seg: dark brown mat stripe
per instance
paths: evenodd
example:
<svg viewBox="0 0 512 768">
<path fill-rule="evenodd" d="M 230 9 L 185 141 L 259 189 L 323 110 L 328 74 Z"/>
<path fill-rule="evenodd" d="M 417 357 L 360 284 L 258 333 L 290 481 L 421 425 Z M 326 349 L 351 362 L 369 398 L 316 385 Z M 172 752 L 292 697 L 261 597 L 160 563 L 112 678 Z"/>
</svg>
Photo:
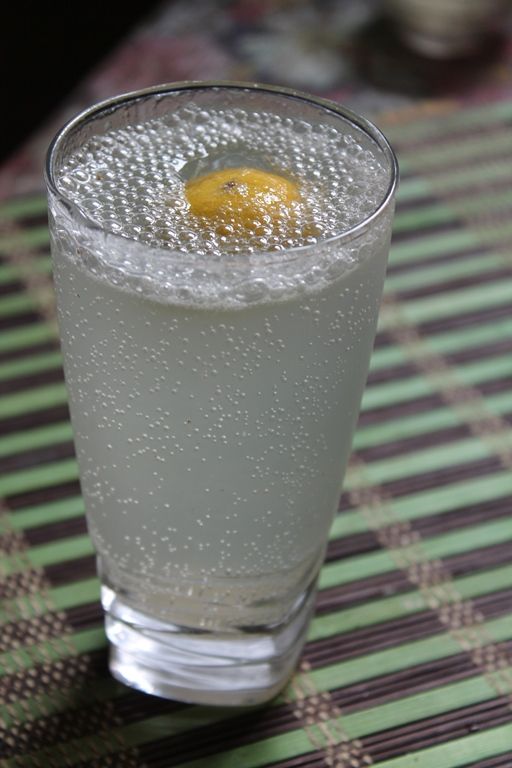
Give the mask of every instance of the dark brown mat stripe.
<svg viewBox="0 0 512 768">
<path fill-rule="evenodd" d="M 396 203 L 396 214 L 399 215 L 408 211 L 419 210 L 439 203 L 440 201 L 438 197 L 432 193 L 424 193 L 424 194 L 404 199 L 399 197 Z"/>
<path fill-rule="evenodd" d="M 360 555 L 378 550 L 381 547 L 373 530 L 335 539 L 329 541 L 325 561 L 329 562 Z"/>
<path fill-rule="evenodd" d="M 482 179 L 473 181 L 469 184 L 463 184 L 456 186 L 451 186 L 447 189 L 443 189 L 443 184 L 439 185 L 439 181 L 436 177 L 437 173 L 433 172 L 432 177 L 433 185 L 434 189 L 439 187 L 439 194 L 435 199 L 440 200 L 443 198 L 451 203 L 452 201 L 463 209 L 464 201 L 474 199 L 476 195 L 497 194 L 509 191 L 510 187 L 510 180 L 509 175 L 487 179 Z M 496 203 L 495 210 L 508 210 L 510 207 L 506 200 L 506 195 L 504 195 L 504 199 Z M 493 164 L 486 161 L 483 165 L 484 169 Z M 441 175 L 445 176 L 447 169 L 444 169 Z M 504 157 L 501 159 L 507 163 L 508 158 Z"/>
<path fill-rule="evenodd" d="M 29 546 L 36 546 L 63 539 L 84 534 L 87 532 L 86 521 L 84 514 L 69 519 L 34 527 L 29 528 L 24 531 L 24 537 Z"/>
<path fill-rule="evenodd" d="M 385 331 L 379 331 L 376 335 L 374 343 L 374 349 L 382 348 L 384 347 L 395 346 L 396 344 L 393 334 L 389 332 Z"/>
<path fill-rule="evenodd" d="M 59 350 L 59 343 L 55 340 L 47 340 L 39 343 L 32 344 L 27 346 L 19 347 L 4 351 L 0 351 L 0 363 L 9 362 L 34 355 L 38 355 L 47 352 L 51 352 Z"/>
<path fill-rule="evenodd" d="M 400 439 L 358 450 L 354 454 L 366 463 L 369 463 L 410 453 L 419 450 L 445 445 L 448 443 L 455 442 L 472 436 L 471 429 L 466 425 L 462 424 L 458 426 L 448 427 L 430 432 L 420 434 L 410 437 Z"/>
<path fill-rule="evenodd" d="M 393 297 L 401 301 L 409 301 L 426 297 L 463 289 L 469 287 L 478 286 L 500 281 L 512 281 L 512 264 L 511 266 L 458 278 L 407 290 L 403 289 L 395 292 Z"/>
<path fill-rule="evenodd" d="M 387 497 L 402 497 L 429 489 L 437 485 L 434 481 L 434 477 L 439 472 L 439 485 L 443 486 L 476 477 L 481 477 L 503 471 L 503 465 L 498 457 L 493 456 L 447 467 L 433 472 L 427 472 L 386 482 L 381 485 Z M 349 491 L 345 491 L 341 494 L 338 508 L 340 512 L 354 508 Z"/>
<path fill-rule="evenodd" d="M 334 702 L 342 711 L 348 714 L 363 711 L 367 708 L 369 698 L 375 707 L 412 696 L 471 679 L 479 675 L 479 671 L 465 653 L 449 656 L 441 660 L 413 666 L 406 670 L 369 679 L 359 683 L 334 690 L 331 695 Z"/>
<path fill-rule="evenodd" d="M 481 156 L 476 152 L 471 153 L 469 160 L 466 156 L 453 158 L 451 153 L 447 156 L 446 152 L 436 161 L 432 159 L 424 170 L 422 168 L 422 175 L 428 176 L 461 170 L 467 170 L 469 162 L 472 166 L 480 165 L 484 167 L 491 163 L 496 163 L 507 156 L 503 154 L 503 149 L 495 146 L 496 139 L 502 138 L 508 131 L 511 121 L 508 116 L 503 116 L 490 122 L 467 122 L 463 119 L 456 125 L 456 115 L 444 113 L 437 118 L 436 125 L 428 135 L 423 134 L 420 139 L 408 137 L 396 136 L 401 148 L 406 151 L 410 150 L 415 157 L 424 148 L 431 150 L 439 146 L 446 150 L 465 142 L 470 142 L 475 139 L 486 139 L 487 151 Z M 456 109 L 460 116 L 461 104 L 457 104 Z M 440 126 L 443 132 L 441 136 L 437 133 Z M 448 126 L 442 124 L 444 120 L 452 124 Z M 475 104 L 468 104 L 470 109 Z"/>
<path fill-rule="evenodd" d="M 407 136 L 401 135 L 399 126 L 396 138 L 398 145 L 408 156 L 413 158 L 424 149 L 432 150 L 436 147 L 441 147 L 446 150 L 468 141 L 486 138 L 491 146 L 496 136 L 501 136 L 511 123 L 510 119 L 503 117 L 490 123 L 486 122 L 466 123 L 460 113 L 462 104 L 457 103 L 455 107 L 459 113 L 460 121 L 456 121 L 456 115 L 452 112 L 443 112 L 435 117 L 435 125 L 431 124 L 431 130 L 417 139 L 414 134 Z M 434 160 L 421 174 L 427 176 L 445 172 L 449 170 L 462 170 L 468 168 L 468 158 L 452 160 L 443 153 L 442 159 L 435 164 Z M 501 158 L 503 153 L 501 149 L 495 156 L 491 153 L 481 158 L 480 162 L 486 165 L 487 157 Z M 470 161 L 475 163 L 479 162 L 479 158 L 476 154 L 471 156 Z M 467 107 L 471 110 L 476 105 L 470 102 Z M 412 128 L 412 123 L 406 118 L 405 123 Z M 432 116 L 427 116 L 427 120 L 432 120 Z"/>
<path fill-rule="evenodd" d="M 479 391 L 484 395 L 491 395 L 509 391 L 512 387 L 512 376 L 506 377 L 483 382 L 482 382 L 474 386 L 475 389 Z"/>
<path fill-rule="evenodd" d="M 57 587 L 83 580 L 96 576 L 96 560 L 94 555 L 86 555 L 84 557 L 65 561 L 46 566 L 44 570 L 45 575 L 51 587 Z"/>
<path fill-rule="evenodd" d="M 489 519 L 506 517 L 511 508 L 512 501 L 510 495 L 462 507 L 456 507 L 448 512 L 436 513 L 424 517 L 413 519 L 411 523 L 412 527 L 419 531 L 424 535 L 435 535 L 443 532 L 447 532 L 459 526 L 472 525 Z M 348 536 L 340 539 L 334 539 L 329 542 L 328 554 L 334 557 L 339 545 L 341 553 L 345 551 L 350 552 L 350 542 L 353 536 Z M 354 535 L 355 546 L 361 540 L 361 548 L 371 547 L 371 537 L 373 532 L 370 531 Z M 349 493 L 343 494 L 339 515 L 342 515 L 344 511 L 354 508 L 350 500 Z M 469 515 L 469 521 L 465 522 L 465 515 Z"/>
<path fill-rule="evenodd" d="M 403 572 L 395 570 L 362 579 L 357 579 L 344 584 L 323 589 L 317 595 L 317 615 L 341 610 L 352 607 L 364 602 L 406 593 L 416 589 Z M 443 562 L 454 578 L 475 575 L 480 572 L 510 564 L 512 560 L 512 541 L 510 541 L 451 556 L 445 557 Z"/>
<path fill-rule="evenodd" d="M 12 282 L 4 283 L 0 283 L 0 297 L 17 293 L 21 293 L 24 291 L 24 287 L 22 283 L 18 280 L 13 280 Z"/>
<path fill-rule="evenodd" d="M 331 637 L 308 643 L 305 648 L 304 659 L 315 669 L 331 665 L 340 661 L 344 661 L 384 650 L 388 648 L 437 635 L 445 631 L 434 611 L 424 611 L 386 622 L 379 623 Z"/>
<path fill-rule="evenodd" d="M 512 495 L 454 509 L 444 513 L 435 514 L 413 520 L 412 525 L 413 530 L 419 531 L 424 538 L 451 532 L 487 522 L 509 517 L 512 509 Z"/>
<path fill-rule="evenodd" d="M 416 260 L 406 261 L 394 264 L 392 260 L 388 267 L 388 273 L 390 276 L 412 272 L 424 269 L 424 268 L 441 264 L 447 264 L 470 259 L 481 259 L 485 257 L 489 249 L 479 245 L 474 245 L 476 246 L 463 248 L 452 252 L 430 256 L 426 256 Z"/>
<path fill-rule="evenodd" d="M 375 386 L 392 381 L 417 376 L 417 366 L 411 363 L 404 363 L 402 364 L 391 367 L 374 370 L 370 370 L 366 384 L 369 387 Z"/>
<path fill-rule="evenodd" d="M 354 457 L 358 457 L 368 464 L 404 455 L 408 455 L 413 452 L 447 444 L 472 437 L 473 433 L 469 425 L 462 424 L 460 425 L 422 433 L 416 436 L 402 438 L 366 448 L 362 448 L 353 452 Z M 508 390 L 506 385 L 493 382 L 488 387 L 495 393 Z M 512 425 L 512 413 L 500 413 L 500 419 L 504 424 Z"/>
<path fill-rule="evenodd" d="M 445 221 L 432 221 L 427 224 L 400 230 L 393 231 L 392 245 L 405 242 L 443 233 L 450 233 L 465 230 L 464 224 L 460 217 L 454 212 L 452 218 Z"/>
<path fill-rule="evenodd" d="M 439 334 L 462 327 L 467 328 L 471 326 L 480 326 L 484 324 L 490 324 L 501 319 L 510 317 L 512 314 L 512 303 L 508 303 L 504 305 L 496 305 L 477 311 L 472 311 L 425 322 L 419 323 L 417 327 L 420 334 L 424 336 Z"/>
<path fill-rule="evenodd" d="M 317 752 L 309 753 L 302 755 L 276 763 L 267 763 L 265 768 L 325 768 L 326 764 L 325 755 L 325 751 L 324 750 Z M 159 762 L 152 765 L 151 768 L 165 768 L 165 762 Z"/>
<path fill-rule="evenodd" d="M 387 496 L 396 498 L 436 487 L 440 487 L 472 478 L 483 476 L 502 469 L 502 464 L 500 458 L 496 456 L 492 456 L 483 459 L 443 468 L 430 472 L 414 475 L 383 483 L 382 488 Z"/>
<path fill-rule="evenodd" d="M 437 513 L 414 519 L 410 521 L 411 529 L 420 532 L 423 538 L 436 536 L 484 523 L 509 517 L 512 506 L 512 496 L 507 496 L 502 497 L 462 507 L 457 507 L 446 512 Z M 339 537 L 331 540 L 328 545 L 326 561 L 339 560 L 353 556 L 358 556 L 365 553 L 378 550 L 380 548 L 375 531 L 366 531 L 360 533 Z"/>
<path fill-rule="evenodd" d="M 70 440 L 66 442 L 52 445 L 43 448 L 33 449 L 29 452 L 23 453 L 18 453 L 5 457 L 0 457 L 0 474 L 6 474 L 10 472 L 23 470 L 35 466 L 43 466 L 46 464 L 72 457 L 75 455 L 74 446 Z"/>
<path fill-rule="evenodd" d="M 19 392 L 23 390 L 27 390 L 57 382 L 64 382 L 63 369 L 59 366 L 47 370 L 13 379 L 0 381 L 0 395 L 12 392 Z"/>
<path fill-rule="evenodd" d="M 0 317 L 0 331 L 3 331 L 33 324 L 40 323 L 41 319 L 40 315 L 34 311 L 30 311 L 22 313 Z"/>
<path fill-rule="evenodd" d="M 96 601 L 83 605 L 75 606 L 65 611 L 65 615 L 67 624 L 73 631 L 80 631 L 94 627 L 103 625 L 104 615 L 100 601 Z M 99 590 L 99 582 L 98 584 L 98 592 Z"/>
<path fill-rule="evenodd" d="M 512 338 L 505 338 L 492 342 L 488 342 L 484 345 L 471 347 L 447 354 L 444 356 L 447 362 L 457 365 L 486 359 L 512 352 Z"/>
<path fill-rule="evenodd" d="M 135 749 L 128 748 L 113 752 L 109 752 L 95 759 L 77 762 L 73 762 L 73 768 L 106 768 L 107 765 L 110 768 L 150 768 L 146 764 L 140 762 L 140 751 L 138 747 Z M 164 761 L 162 768 L 167 764 Z"/>
<path fill-rule="evenodd" d="M 24 216 L 17 219 L 17 224 L 18 228 L 23 229 L 37 228 L 46 226 L 48 223 L 48 215 L 44 210 L 43 212 Z"/>
<path fill-rule="evenodd" d="M 325 750 L 320 750 L 314 752 L 301 755 L 289 759 L 281 760 L 276 763 L 265 763 L 265 768 L 325 768 L 326 764 L 325 755 Z M 154 757 L 149 761 L 145 760 L 148 768 L 165 768 L 169 765 L 165 753 L 160 756 Z M 100 766 L 94 766 L 88 764 L 75 767 L 78 768 L 100 768 Z M 139 747 L 139 754 L 145 750 Z"/>
<path fill-rule="evenodd" d="M 84 557 L 69 560 L 47 566 L 43 569 L 29 569 L 4 576 L 0 583 L 0 598 L 4 600 L 10 600 L 39 592 L 44 587 L 58 587 L 91 578 L 96 576 L 95 558 L 92 554 Z"/>
<path fill-rule="evenodd" d="M 454 578 L 470 575 L 489 569 L 496 568 L 503 565 L 509 565 L 512 560 L 512 540 L 495 545 L 481 548 L 468 552 L 450 556 L 443 558 L 443 562 Z"/>
<path fill-rule="evenodd" d="M 80 485 L 77 479 L 69 482 L 34 490 L 28 492 L 9 495 L 6 499 L 10 510 L 14 512 L 19 509 L 58 500 L 72 496 L 80 495 Z"/>
<path fill-rule="evenodd" d="M 437 512 L 410 520 L 411 529 L 419 532 L 424 537 L 436 536 L 453 531 L 503 518 L 508 518 L 512 509 L 512 496 L 502 496 L 502 497 L 454 508 L 446 512 Z M 372 531 L 365 531 L 336 539 L 332 539 L 329 543 L 327 550 L 327 562 L 357 555 L 379 549 L 376 534 Z"/>
<path fill-rule="evenodd" d="M 325 768 L 326 764 L 325 759 L 325 750 L 320 750 L 284 760 L 280 760 L 276 763 L 265 763 L 265 768 Z M 165 768 L 170 765 L 164 749 L 164 754 L 144 762 L 145 768 Z M 108 768 L 126 768 L 127 764 L 122 753 L 118 753 L 118 755 L 108 755 Z M 99 761 L 75 763 L 72 768 L 105 768 L 105 763 L 100 759 Z M 140 756 L 144 747 L 138 747 L 138 759 L 142 759 Z M 130 768 L 142 768 L 142 764 L 137 763 L 135 767 L 130 764 Z M 204 768 L 209 768 L 206 764 Z"/>
<path fill-rule="evenodd" d="M 441 716 L 432 718 L 373 735 L 362 739 L 365 748 L 375 761 L 389 760 L 413 752 L 431 747 L 464 737 L 469 734 L 493 728 L 510 721 L 510 711 L 507 697 L 500 698 L 452 711 Z M 415 756 L 411 755 L 412 762 Z"/>
<path fill-rule="evenodd" d="M 435 393 L 407 401 L 404 401 L 387 406 L 382 406 L 362 411 L 359 418 L 358 426 L 363 427 L 371 425 L 380 424 L 392 420 L 397 420 L 401 418 L 417 414 L 429 412 L 436 409 L 446 407 L 443 399 L 440 394 Z"/>
<path fill-rule="evenodd" d="M 512 764 L 512 752 L 508 752 L 506 753 L 488 760 L 484 760 L 461 766 L 461 768 L 511 768 Z"/>
<path fill-rule="evenodd" d="M 426 610 L 395 619 L 343 633 L 341 625 L 339 635 L 310 642 L 306 645 L 304 657 L 313 669 L 327 666 L 364 655 L 376 653 L 385 649 L 405 644 L 444 633 L 446 629 L 441 623 L 434 611 Z M 471 599 L 472 604 L 486 620 L 492 620 L 506 615 L 510 609 L 512 597 L 512 588 Z"/>
<path fill-rule="evenodd" d="M 67 404 L 63 404 L 48 408 L 21 414 L 15 416 L 4 418 L 0 420 L 0 434 L 5 435 L 15 432 L 26 430 L 59 422 L 69 420 L 69 410 Z"/>
<path fill-rule="evenodd" d="M 403 572 L 399 571 L 392 571 L 384 574 L 380 574 L 362 579 L 356 579 L 345 584 L 320 590 L 317 596 L 316 609 L 317 615 L 328 613 L 352 607 L 361 603 L 413 591 L 413 587 Z M 509 551 L 512 555 L 512 545 Z"/>
<path fill-rule="evenodd" d="M 445 354 L 444 358 L 448 363 L 458 365 L 486 360 L 512 353 L 512 339 L 506 338 L 493 342 L 489 342 L 484 345 L 479 345 L 467 348 L 454 352 Z M 411 363 L 404 363 L 394 366 L 370 371 L 367 381 L 367 387 L 377 386 L 384 383 L 401 380 L 412 377 L 418 376 L 418 367 Z"/>
<path fill-rule="evenodd" d="M 359 427 L 381 424 L 388 421 L 397 421 L 398 419 L 446 407 L 446 403 L 441 394 L 434 393 L 428 395 L 387 405 L 364 410 L 360 414 L 358 422 Z M 512 377 L 508 376 L 481 382 L 471 386 L 474 390 L 486 395 L 498 394 L 509 390 L 512 384 Z"/>
</svg>

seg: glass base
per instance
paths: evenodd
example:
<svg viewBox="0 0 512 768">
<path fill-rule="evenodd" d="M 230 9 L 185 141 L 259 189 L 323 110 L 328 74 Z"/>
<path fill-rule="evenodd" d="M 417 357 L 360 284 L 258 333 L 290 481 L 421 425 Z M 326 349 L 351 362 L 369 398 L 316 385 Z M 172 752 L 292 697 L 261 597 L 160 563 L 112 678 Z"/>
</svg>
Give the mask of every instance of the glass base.
<svg viewBox="0 0 512 768">
<path fill-rule="evenodd" d="M 194 630 L 154 619 L 128 606 L 108 587 L 103 587 L 103 603 L 106 608 L 105 626 L 110 645 L 110 669 L 113 676 L 120 681 L 146 693 L 190 703 L 224 706 L 249 706 L 261 704 L 273 698 L 285 685 L 295 667 L 304 643 L 315 600 L 315 583 L 301 597 L 283 623 L 272 627 L 253 627 L 224 633 Z M 115 614 L 107 608 L 115 605 Z"/>
</svg>

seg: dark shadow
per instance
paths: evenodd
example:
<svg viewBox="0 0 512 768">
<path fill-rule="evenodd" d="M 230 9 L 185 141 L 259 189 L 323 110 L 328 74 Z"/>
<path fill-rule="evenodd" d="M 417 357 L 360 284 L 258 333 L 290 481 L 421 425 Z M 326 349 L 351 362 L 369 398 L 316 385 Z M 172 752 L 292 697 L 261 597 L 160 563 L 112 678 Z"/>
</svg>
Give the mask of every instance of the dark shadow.
<svg viewBox="0 0 512 768">
<path fill-rule="evenodd" d="M 0 162 L 19 146 L 57 107 L 95 65 L 128 35 L 131 29 L 152 13 L 159 4 L 153 0 L 135 4 L 115 2 L 101 3 L 97 0 L 81 3 L 41 3 L 25 0 L 17 0 L 3 4 L 0 36 L 0 70 L 2 74 L 2 120 L 0 150 Z"/>
<path fill-rule="evenodd" d="M 461 94 L 468 88 L 472 88 L 480 81 L 488 78 L 489 70 L 498 63 L 503 54 L 506 38 L 497 35 L 489 36 L 482 40 L 480 47 L 473 54 L 447 59 L 433 59 L 419 54 L 409 48 L 401 39 L 394 24 L 388 17 L 381 15 L 360 29 L 353 41 L 351 53 L 353 63 L 362 78 L 379 89 L 416 97 L 431 98 Z"/>
</svg>

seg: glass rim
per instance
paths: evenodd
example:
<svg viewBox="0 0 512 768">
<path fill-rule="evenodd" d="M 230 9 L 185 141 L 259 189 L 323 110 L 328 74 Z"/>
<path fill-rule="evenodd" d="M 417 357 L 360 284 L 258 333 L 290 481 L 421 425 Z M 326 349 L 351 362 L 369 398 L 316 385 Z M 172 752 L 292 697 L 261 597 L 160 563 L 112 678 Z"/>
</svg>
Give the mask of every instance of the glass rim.
<svg viewBox="0 0 512 768">
<path fill-rule="evenodd" d="M 96 103 L 78 113 L 64 124 L 55 135 L 48 147 L 44 169 L 44 174 L 47 190 L 64 206 L 74 219 L 90 230 L 98 232 L 104 237 L 135 244 L 142 249 L 154 252 L 164 250 L 171 255 L 174 251 L 144 243 L 131 236 L 120 234 L 108 229 L 83 212 L 80 207 L 59 189 L 55 176 L 55 165 L 63 144 L 72 133 L 97 118 L 114 112 L 123 105 L 146 100 L 153 96 L 164 96 L 174 92 L 208 90 L 232 90 L 261 92 L 306 102 L 329 112 L 353 125 L 375 142 L 389 163 L 389 181 L 380 201 L 372 212 L 352 226 L 326 238 L 321 238 L 316 242 L 269 252 L 263 250 L 259 255 L 271 256 L 281 261 L 288 256 L 292 257 L 319 247 L 352 241 L 368 230 L 392 202 L 399 182 L 399 167 L 395 153 L 385 135 L 373 122 L 341 104 L 294 89 L 270 84 L 247 81 L 215 80 L 192 80 L 166 83 L 123 93 Z"/>
</svg>

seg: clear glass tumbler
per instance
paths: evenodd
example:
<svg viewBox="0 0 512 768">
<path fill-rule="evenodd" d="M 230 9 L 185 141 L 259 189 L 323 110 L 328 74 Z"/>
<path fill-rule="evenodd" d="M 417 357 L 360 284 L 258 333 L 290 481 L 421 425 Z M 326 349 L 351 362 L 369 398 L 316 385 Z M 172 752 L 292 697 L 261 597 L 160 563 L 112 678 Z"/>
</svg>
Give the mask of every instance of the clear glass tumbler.
<svg viewBox="0 0 512 768">
<path fill-rule="evenodd" d="M 62 128 L 50 147 L 46 169 L 55 284 L 69 403 L 89 530 L 96 549 L 112 674 L 129 685 L 155 695 L 208 704 L 249 705 L 269 700 L 285 685 L 301 653 L 314 605 L 316 584 L 348 459 L 371 354 L 387 261 L 397 178 L 396 158 L 380 130 L 339 105 L 284 89 L 240 83 L 191 83 L 166 85 L 117 97 L 85 111 Z M 167 180 L 209 167 L 249 163 L 274 169 L 287 157 L 289 128 L 308 139 L 321 164 L 351 158 L 351 175 L 342 180 L 362 212 L 357 220 L 326 237 L 310 236 L 304 245 L 249 253 L 239 251 L 215 258 L 147 241 L 145 227 L 155 226 L 150 214 L 138 218 L 133 212 L 134 199 L 144 208 L 148 174 L 155 173 L 164 196 Z M 181 122 L 162 153 L 148 161 L 146 176 L 117 185 L 116 170 L 132 149 L 128 138 L 121 147 L 111 137 L 137 134 L 136 166 L 155 125 L 176 123 Z M 211 158 L 189 151 L 175 151 L 172 137 L 206 136 L 222 115 L 223 124 Z M 244 142 L 244 126 L 254 126 L 263 114 L 268 135 L 250 129 L 262 147 L 248 158 Z M 371 161 L 380 183 L 378 195 L 358 178 L 358 166 Z M 99 221 L 94 210 L 108 203 L 121 213 Z M 70 157 L 75 157 L 73 196 L 64 182 Z M 102 163 L 92 172 L 89 160 L 102 147 Z M 268 146 L 279 146 L 279 156 L 270 156 Z M 315 169 L 317 189 L 326 182 Z M 123 214 L 131 227 L 124 231 Z"/>
</svg>

